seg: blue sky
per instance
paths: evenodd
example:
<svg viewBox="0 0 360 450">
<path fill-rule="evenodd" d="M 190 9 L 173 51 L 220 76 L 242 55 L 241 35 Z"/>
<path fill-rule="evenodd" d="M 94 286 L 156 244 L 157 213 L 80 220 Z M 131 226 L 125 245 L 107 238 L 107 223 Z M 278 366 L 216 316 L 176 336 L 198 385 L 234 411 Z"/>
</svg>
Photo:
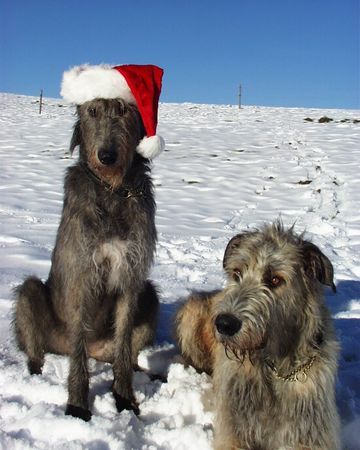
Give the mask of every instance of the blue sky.
<svg viewBox="0 0 360 450">
<path fill-rule="evenodd" d="M 62 72 L 72 66 L 87 62 L 92 64 L 105 63 L 115 64 L 132 63 L 140 64 L 151 63 L 163 67 L 165 71 L 161 101 L 230 104 L 236 104 L 239 82 L 243 87 L 243 103 L 249 105 L 314 107 L 325 108 L 360 108 L 359 86 L 360 0 L 244 0 L 131 0 L 126 1 L 116 0 L 0 0 L 0 91 L 31 95 L 38 95 L 42 87 L 47 97 L 58 97 Z"/>
</svg>

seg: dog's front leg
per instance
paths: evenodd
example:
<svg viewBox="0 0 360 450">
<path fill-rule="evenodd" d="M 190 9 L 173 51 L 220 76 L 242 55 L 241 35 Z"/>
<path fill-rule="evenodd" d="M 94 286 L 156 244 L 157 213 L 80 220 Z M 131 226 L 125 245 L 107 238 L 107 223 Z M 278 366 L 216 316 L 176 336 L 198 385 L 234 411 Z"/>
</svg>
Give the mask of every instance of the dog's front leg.
<svg viewBox="0 0 360 450">
<path fill-rule="evenodd" d="M 129 292 L 118 298 L 116 310 L 115 327 L 114 358 L 113 366 L 114 380 L 112 389 L 118 412 L 125 410 L 133 410 L 137 416 L 140 412 L 134 396 L 132 386 L 132 347 L 131 343 L 132 337 L 136 300 L 136 294 Z"/>
<path fill-rule="evenodd" d="M 85 421 L 89 421 L 91 418 L 91 413 L 88 406 L 89 380 L 85 333 L 81 321 L 75 321 L 77 322 L 73 327 L 71 339 L 70 369 L 68 379 L 68 401 L 65 414 L 80 418 Z"/>
</svg>

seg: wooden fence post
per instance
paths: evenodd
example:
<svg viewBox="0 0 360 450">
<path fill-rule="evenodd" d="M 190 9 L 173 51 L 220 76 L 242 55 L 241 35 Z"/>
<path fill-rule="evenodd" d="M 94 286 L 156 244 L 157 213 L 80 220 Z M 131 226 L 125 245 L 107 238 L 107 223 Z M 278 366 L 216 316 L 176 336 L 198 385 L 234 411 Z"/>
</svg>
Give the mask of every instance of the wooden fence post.
<svg viewBox="0 0 360 450">
<path fill-rule="evenodd" d="M 42 112 L 42 108 L 43 96 L 43 89 L 41 89 L 40 95 L 39 110 L 39 114 L 43 113 Z"/>
</svg>

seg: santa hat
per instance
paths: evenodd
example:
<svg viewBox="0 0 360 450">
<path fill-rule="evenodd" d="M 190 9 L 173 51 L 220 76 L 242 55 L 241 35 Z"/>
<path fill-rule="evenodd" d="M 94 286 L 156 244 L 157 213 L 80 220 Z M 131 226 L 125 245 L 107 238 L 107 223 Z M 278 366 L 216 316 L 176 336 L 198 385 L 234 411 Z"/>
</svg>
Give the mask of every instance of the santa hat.
<svg viewBox="0 0 360 450">
<path fill-rule="evenodd" d="M 160 153 L 165 147 L 165 143 L 162 137 L 156 134 L 158 108 L 163 72 L 162 68 L 152 65 L 123 65 L 114 67 L 107 65 L 82 65 L 73 68 L 63 74 L 61 94 L 66 101 L 78 105 L 97 98 L 111 99 L 120 98 L 137 106 L 145 128 L 146 136 L 139 143 L 137 150 L 143 157 L 152 159 Z"/>
</svg>

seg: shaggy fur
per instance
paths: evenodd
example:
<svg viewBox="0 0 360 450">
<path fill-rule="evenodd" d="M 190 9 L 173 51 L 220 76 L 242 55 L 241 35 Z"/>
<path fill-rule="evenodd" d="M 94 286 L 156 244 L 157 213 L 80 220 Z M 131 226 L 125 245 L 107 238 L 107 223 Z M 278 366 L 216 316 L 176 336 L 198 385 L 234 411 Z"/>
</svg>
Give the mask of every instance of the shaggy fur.
<svg viewBox="0 0 360 450">
<path fill-rule="evenodd" d="M 149 161 L 136 154 L 136 147 L 144 135 L 143 125 L 136 107 L 121 100 L 96 99 L 77 107 L 78 120 L 75 126 L 70 149 L 80 146 L 80 160 L 66 172 L 63 210 L 52 258 L 51 270 L 47 281 L 43 284 L 37 277 L 30 277 L 16 289 L 16 310 L 14 323 L 18 345 L 27 354 L 30 373 L 41 373 L 46 351 L 70 355 L 70 368 L 68 380 L 68 401 L 66 413 L 87 420 L 91 418 L 88 401 L 89 379 L 87 364 L 88 357 L 112 363 L 114 376 L 112 388 L 118 411 L 129 409 L 139 412 L 132 390 L 132 369 L 140 349 L 151 342 L 154 337 L 159 298 L 154 287 L 147 279 L 155 250 L 156 232 L 154 221 L 155 207 L 152 182 L 149 176 Z"/>
<path fill-rule="evenodd" d="M 215 448 L 225 450 L 236 449 L 267 450 L 288 449 L 335 450 L 340 448 L 338 433 L 339 422 L 335 404 L 334 388 L 337 366 L 338 344 L 335 337 L 329 313 L 324 303 L 321 283 L 330 286 L 335 290 L 332 265 L 326 256 L 313 244 L 294 234 L 293 230 L 284 230 L 280 222 L 260 230 L 237 235 L 229 243 L 226 249 L 223 262 L 228 281 L 224 290 L 207 293 L 193 293 L 177 314 L 176 321 L 178 342 L 184 358 L 198 369 L 213 373 L 216 407 Z"/>
</svg>

